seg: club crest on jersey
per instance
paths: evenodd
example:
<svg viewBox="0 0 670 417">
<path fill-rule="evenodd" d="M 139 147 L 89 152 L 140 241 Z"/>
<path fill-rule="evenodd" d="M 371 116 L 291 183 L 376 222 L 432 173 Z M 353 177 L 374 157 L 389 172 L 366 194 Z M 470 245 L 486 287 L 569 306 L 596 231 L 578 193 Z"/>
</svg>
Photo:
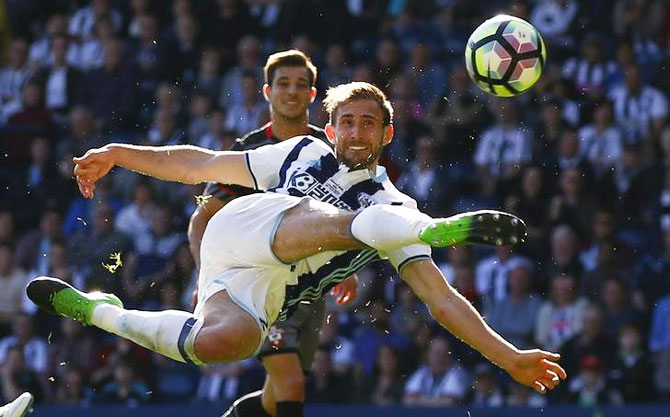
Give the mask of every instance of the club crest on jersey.
<svg viewBox="0 0 670 417">
<path fill-rule="evenodd" d="M 284 345 L 285 341 L 283 335 L 284 330 L 274 326 L 271 326 L 268 332 L 268 337 L 267 335 L 269 345 L 274 349 L 278 349 Z"/>
</svg>

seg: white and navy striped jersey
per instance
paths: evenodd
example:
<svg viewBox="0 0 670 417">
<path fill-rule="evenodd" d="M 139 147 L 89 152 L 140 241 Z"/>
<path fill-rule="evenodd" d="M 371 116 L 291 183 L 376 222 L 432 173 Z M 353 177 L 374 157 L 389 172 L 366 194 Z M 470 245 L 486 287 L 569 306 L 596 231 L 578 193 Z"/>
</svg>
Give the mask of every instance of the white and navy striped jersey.
<svg viewBox="0 0 670 417">
<path fill-rule="evenodd" d="M 400 205 L 416 209 L 416 202 L 396 189 L 389 179 L 383 167 L 378 166 L 374 174 L 368 170 L 352 170 L 337 161 L 334 151 L 321 140 L 311 136 L 300 136 L 272 145 L 265 146 L 245 152 L 247 164 L 257 190 L 275 192 L 299 197 L 306 196 L 331 204 L 343 210 L 355 211 L 373 204 L 383 204 Z M 295 275 L 286 287 L 286 297 L 279 319 L 284 320 L 300 302 L 310 302 L 319 298 L 332 287 L 360 269 L 373 262 L 388 258 L 398 270 L 408 262 L 421 258 L 430 258 L 430 246 L 423 244 L 417 244 L 382 254 L 373 249 L 350 251 L 331 251 L 315 255 L 295 264 Z"/>
</svg>

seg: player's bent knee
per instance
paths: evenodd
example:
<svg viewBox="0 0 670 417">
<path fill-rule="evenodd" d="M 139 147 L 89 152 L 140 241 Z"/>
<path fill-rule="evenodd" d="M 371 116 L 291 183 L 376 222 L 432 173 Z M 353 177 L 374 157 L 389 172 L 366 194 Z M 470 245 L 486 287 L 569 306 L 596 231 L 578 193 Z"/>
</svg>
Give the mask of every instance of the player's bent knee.
<svg viewBox="0 0 670 417">
<path fill-rule="evenodd" d="M 205 363 L 224 363 L 231 362 L 246 358 L 252 355 L 255 351 L 258 345 L 260 337 L 260 331 L 255 325 L 251 328 L 240 326 L 229 325 L 225 323 L 211 326 L 204 326 L 199 333 L 195 341 L 194 347 L 196 356 Z"/>
</svg>

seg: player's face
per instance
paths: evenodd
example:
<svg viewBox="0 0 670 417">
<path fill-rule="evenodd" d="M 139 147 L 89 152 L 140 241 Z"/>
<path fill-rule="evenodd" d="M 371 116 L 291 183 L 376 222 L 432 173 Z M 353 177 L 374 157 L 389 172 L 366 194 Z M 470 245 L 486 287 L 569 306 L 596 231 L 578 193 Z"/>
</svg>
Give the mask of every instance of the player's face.
<svg viewBox="0 0 670 417">
<path fill-rule="evenodd" d="M 362 169 L 367 168 L 371 169 L 375 167 L 384 146 L 391 142 L 393 135 L 393 125 L 383 126 L 383 112 L 375 100 L 361 99 L 351 101 L 343 104 L 336 110 L 334 125 L 326 125 L 326 132 L 335 145 L 338 160 L 352 169 Z"/>
<path fill-rule="evenodd" d="M 272 113 L 281 117 L 289 119 L 303 119 L 306 117 L 308 106 L 314 99 L 316 95 L 316 89 L 311 86 L 310 81 L 310 75 L 308 69 L 304 67 L 297 67 L 288 66 L 276 68 L 270 85 L 264 85 L 264 92 L 267 99 L 270 104 Z"/>
</svg>

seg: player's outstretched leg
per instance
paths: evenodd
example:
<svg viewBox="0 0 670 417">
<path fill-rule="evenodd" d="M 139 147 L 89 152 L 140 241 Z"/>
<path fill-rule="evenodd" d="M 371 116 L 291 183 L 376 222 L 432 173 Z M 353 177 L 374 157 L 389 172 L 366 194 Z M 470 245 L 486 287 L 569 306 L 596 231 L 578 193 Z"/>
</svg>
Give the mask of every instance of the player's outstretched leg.
<svg viewBox="0 0 670 417">
<path fill-rule="evenodd" d="M 197 317 L 191 313 L 177 310 L 168 310 L 157 312 L 151 312 L 135 310 L 125 310 L 120 300 L 115 295 L 96 292 L 86 293 L 76 289 L 60 279 L 48 277 L 38 277 L 29 283 L 26 290 L 29 298 L 42 309 L 51 313 L 69 317 L 88 325 L 92 325 L 124 338 L 177 361 L 198 364 L 224 362 L 242 359 L 252 354 L 259 342 L 260 331 L 252 317 L 233 302 L 225 291 L 218 292 L 205 302 L 201 317 Z"/>
<path fill-rule="evenodd" d="M 32 411 L 31 407 L 34 400 L 33 395 L 28 392 L 24 392 L 13 401 L 1 407 L 0 408 L 0 417 L 22 417 Z"/>
<path fill-rule="evenodd" d="M 507 245 L 523 242 L 527 235 L 525 223 L 515 215 L 492 210 L 484 210 L 468 212 L 445 218 L 433 218 L 416 210 L 404 207 L 384 204 L 373 205 L 355 213 L 338 209 L 329 204 L 314 201 L 310 201 L 288 210 L 281 220 L 273 239 L 272 248 L 277 257 L 288 264 L 323 251 L 363 249 L 367 246 L 378 250 L 387 251 L 418 243 L 425 243 L 435 247 L 475 244 L 496 245 Z"/>
</svg>

